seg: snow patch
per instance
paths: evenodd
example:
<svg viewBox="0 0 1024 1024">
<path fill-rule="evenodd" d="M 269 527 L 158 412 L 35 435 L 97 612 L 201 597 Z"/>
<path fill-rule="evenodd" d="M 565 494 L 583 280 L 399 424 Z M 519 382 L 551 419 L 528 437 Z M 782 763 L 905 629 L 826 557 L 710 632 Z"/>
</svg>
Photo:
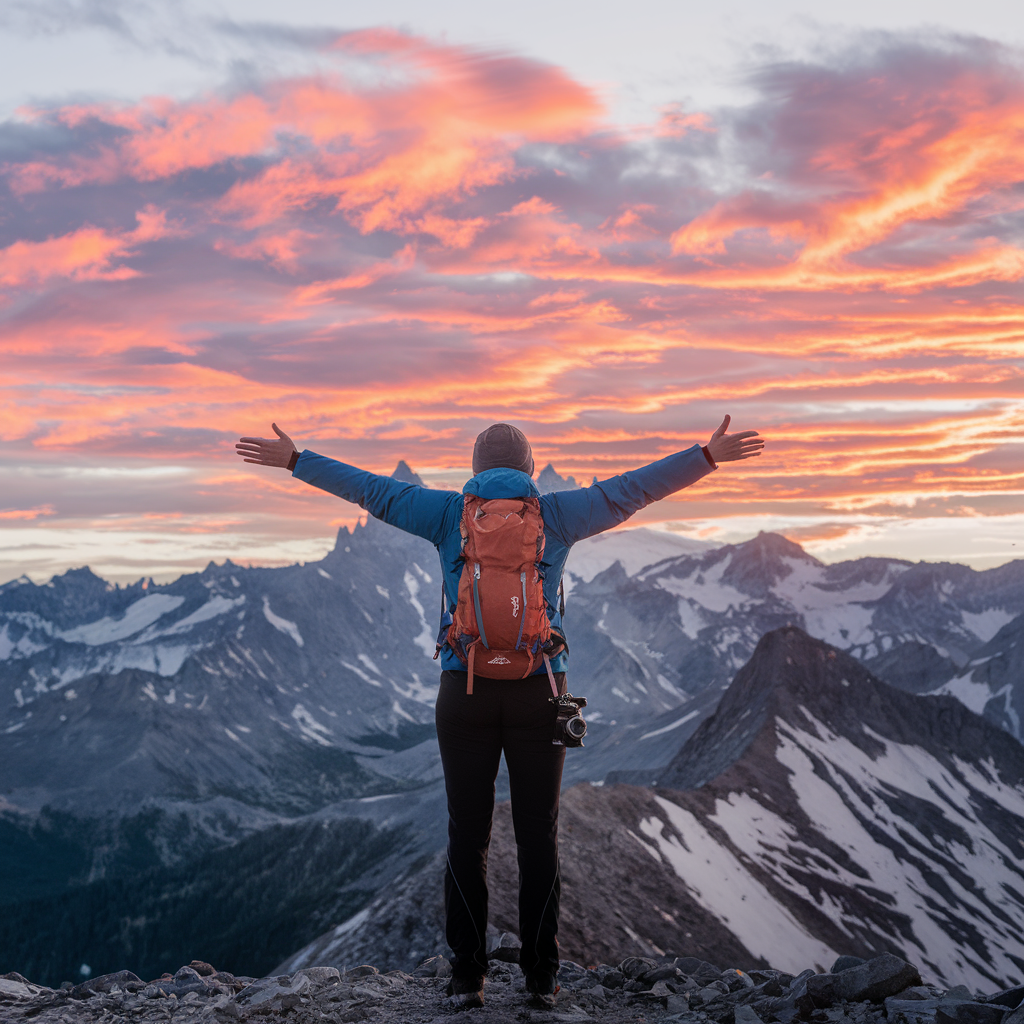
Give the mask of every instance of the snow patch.
<svg viewBox="0 0 1024 1024">
<path fill-rule="evenodd" d="M 152 631 L 140 638 L 138 642 L 143 642 L 151 640 L 159 636 L 175 635 L 189 631 L 193 626 L 227 613 L 245 603 L 246 599 L 244 594 L 235 599 L 231 599 L 221 596 L 212 597 L 197 610 L 170 626 L 156 631 Z"/>
<path fill-rule="evenodd" d="M 322 746 L 331 746 L 330 742 L 326 737 L 331 735 L 331 730 L 317 721 L 307 709 L 301 704 L 296 704 L 291 713 L 291 717 L 296 723 L 301 734 L 305 737 Z"/>
<path fill-rule="evenodd" d="M 656 817 L 641 821 L 639 830 L 653 840 L 661 854 L 691 890 L 697 902 L 733 931 L 750 951 L 783 970 L 797 973 L 813 963 L 824 968 L 835 960 L 837 953 L 808 933 L 786 908 L 749 872 L 731 850 L 717 842 L 693 814 L 663 798 L 655 796 L 670 823 L 685 839 L 685 844 L 675 835 L 664 835 L 665 823 Z"/>
<path fill-rule="evenodd" d="M 107 617 L 56 634 L 65 641 L 96 646 L 125 639 L 141 631 L 184 603 L 184 597 L 161 594 L 145 596 L 128 607 L 120 619 Z"/>
<path fill-rule="evenodd" d="M 690 696 L 686 693 L 678 688 L 662 674 L 658 672 L 657 677 L 657 681 L 662 688 L 684 703 L 690 701 Z"/>
<path fill-rule="evenodd" d="M 381 687 L 382 683 L 378 680 L 371 677 L 361 669 L 342 659 L 341 663 L 344 667 L 355 674 L 364 681 L 376 687 Z"/>
<path fill-rule="evenodd" d="M 721 578 L 729 564 L 729 559 L 723 559 L 704 572 L 698 573 L 695 568 L 685 577 L 667 575 L 658 577 L 655 582 L 658 587 L 678 597 L 691 599 L 708 610 L 721 613 L 728 611 L 730 608 L 743 609 L 751 603 L 751 598 L 728 584 L 722 584 Z"/>
<path fill-rule="evenodd" d="M 300 647 L 304 647 L 304 641 L 300 633 L 296 623 L 278 616 L 271 610 L 268 597 L 264 594 L 263 601 L 263 613 L 268 622 L 276 629 L 280 632 L 291 637 L 296 644 Z"/>
<path fill-rule="evenodd" d="M 969 674 L 965 674 L 948 681 L 929 695 L 948 695 L 956 698 L 969 709 L 979 715 L 983 714 L 986 704 L 992 699 L 999 696 L 1008 689 L 1009 684 L 998 693 L 993 693 L 988 684 L 984 682 L 974 681 Z"/>
<path fill-rule="evenodd" d="M 1002 608 L 993 608 L 976 613 L 961 611 L 961 616 L 964 626 L 982 641 L 986 642 L 992 639 L 1000 629 L 1014 619 L 1017 615 Z"/>
<path fill-rule="evenodd" d="M 694 710 L 668 725 L 641 735 L 638 739 L 643 740 L 667 733 L 681 726 L 695 717 L 700 714 L 699 710 Z"/>
<path fill-rule="evenodd" d="M 393 712 L 400 717 L 405 719 L 413 724 L 417 724 L 416 719 L 403 709 L 398 701 L 394 699 L 392 707 Z"/>
<path fill-rule="evenodd" d="M 377 675 L 383 675 L 373 661 L 364 653 L 360 653 L 357 657 L 360 662 Z"/>
<path fill-rule="evenodd" d="M 421 625 L 421 632 L 413 639 L 413 643 L 420 647 L 426 657 L 433 659 L 436 649 L 436 642 L 434 633 L 426 617 L 425 610 L 419 599 L 420 581 L 407 569 L 403 577 L 405 586 L 409 595 L 409 602 L 418 615 Z M 426 582 L 430 582 L 430 578 L 413 562 L 414 567 L 424 577 Z"/>
<path fill-rule="evenodd" d="M 678 612 L 680 624 L 683 631 L 690 639 L 696 640 L 700 629 L 706 625 L 700 606 L 691 598 L 680 597 L 678 601 Z"/>
<path fill-rule="evenodd" d="M 390 680 L 392 687 L 402 696 L 430 706 L 435 704 L 439 688 L 439 682 L 432 685 L 424 684 L 418 673 L 411 672 L 413 681 L 404 688 L 394 681 Z M 594 716 L 587 716 L 592 720 Z"/>
<path fill-rule="evenodd" d="M 362 925 L 369 917 L 369 908 L 366 908 L 336 927 L 333 934 L 335 938 L 339 938 L 353 931 Z"/>
</svg>

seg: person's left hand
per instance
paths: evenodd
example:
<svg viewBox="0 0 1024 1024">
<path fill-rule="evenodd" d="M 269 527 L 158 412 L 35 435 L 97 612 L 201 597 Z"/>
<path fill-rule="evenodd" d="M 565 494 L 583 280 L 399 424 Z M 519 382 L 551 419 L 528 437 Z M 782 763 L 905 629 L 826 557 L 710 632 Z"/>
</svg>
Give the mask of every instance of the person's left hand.
<svg viewBox="0 0 1024 1024">
<path fill-rule="evenodd" d="M 274 467 L 287 468 L 292 455 L 297 450 L 290 437 L 278 428 L 277 424 L 273 422 L 272 427 L 278 437 L 277 439 L 242 437 L 236 445 L 236 452 L 245 462 Z"/>
<path fill-rule="evenodd" d="M 751 430 L 730 434 L 726 433 L 732 417 L 726 415 L 720 427 L 715 431 L 707 445 L 708 451 L 715 463 L 742 460 L 760 455 L 765 443 L 756 430 Z"/>
</svg>

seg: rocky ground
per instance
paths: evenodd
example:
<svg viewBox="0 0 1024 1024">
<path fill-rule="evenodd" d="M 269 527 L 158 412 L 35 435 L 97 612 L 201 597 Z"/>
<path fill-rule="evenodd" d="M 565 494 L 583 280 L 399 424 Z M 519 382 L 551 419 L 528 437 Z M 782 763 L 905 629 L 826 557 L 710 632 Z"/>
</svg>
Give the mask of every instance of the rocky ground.
<svg viewBox="0 0 1024 1024">
<path fill-rule="evenodd" d="M 532 1007 L 517 964 L 518 948 L 514 937 L 504 935 L 491 956 L 483 1008 L 457 1012 L 447 1004 L 446 987 L 451 965 L 440 955 L 426 960 L 411 974 L 395 970 L 384 975 L 368 964 L 344 971 L 328 967 L 307 968 L 290 975 L 259 979 L 235 977 L 199 961 L 147 984 L 127 970 L 56 990 L 41 987 L 14 973 L 0 977 L 0 1021 L 45 1024 L 112 1024 L 116 1022 L 212 1022 L 226 1024 L 233 1021 L 354 1024 L 365 1020 L 387 1024 L 427 1024 L 463 1012 L 467 1021 L 487 1023 L 592 1021 L 614 1023 L 657 1021 L 691 1024 L 960 1024 L 1024 1024 L 1024 986 L 985 995 L 960 986 L 944 991 L 922 983 L 917 967 L 888 953 L 867 961 L 841 956 L 829 974 L 806 971 L 796 976 L 773 970 L 722 969 L 694 957 L 630 957 L 618 964 L 587 967 L 562 960 L 556 1008 Z"/>
</svg>

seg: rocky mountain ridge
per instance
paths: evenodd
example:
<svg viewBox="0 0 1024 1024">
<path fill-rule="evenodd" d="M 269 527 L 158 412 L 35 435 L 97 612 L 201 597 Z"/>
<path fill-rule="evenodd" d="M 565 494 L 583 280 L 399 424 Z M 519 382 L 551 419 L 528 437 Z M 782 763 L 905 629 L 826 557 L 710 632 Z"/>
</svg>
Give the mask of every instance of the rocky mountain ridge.
<svg viewBox="0 0 1024 1024">
<path fill-rule="evenodd" d="M 515 1021 L 568 1021 L 637 1022 L 657 1020 L 702 1024 L 790 1024 L 793 1020 L 906 1024 L 1022 1024 L 1024 988 L 974 995 L 964 985 L 945 990 L 923 984 L 916 966 L 888 953 L 868 961 L 849 956 L 839 957 L 828 973 L 807 969 L 795 975 L 768 968 L 746 971 L 719 967 L 695 957 L 629 957 L 618 963 L 587 967 L 568 960 L 561 961 L 554 1007 L 531 1001 L 515 963 L 514 943 L 494 948 L 484 983 L 485 1006 L 472 1011 L 473 1018 L 509 1024 Z M 451 966 L 440 956 L 424 960 L 413 972 L 381 972 L 371 964 L 346 969 L 314 968 L 262 979 L 238 978 L 198 961 L 148 983 L 126 970 L 58 991 L 37 986 L 16 973 L 0 977 L 0 1003 L 7 1021 L 34 1019 L 41 1022 L 156 1021 L 180 1017 L 198 1021 L 287 1019 L 296 1022 L 380 1020 L 382 1024 L 430 1019 L 451 1009 L 445 994 Z"/>
</svg>

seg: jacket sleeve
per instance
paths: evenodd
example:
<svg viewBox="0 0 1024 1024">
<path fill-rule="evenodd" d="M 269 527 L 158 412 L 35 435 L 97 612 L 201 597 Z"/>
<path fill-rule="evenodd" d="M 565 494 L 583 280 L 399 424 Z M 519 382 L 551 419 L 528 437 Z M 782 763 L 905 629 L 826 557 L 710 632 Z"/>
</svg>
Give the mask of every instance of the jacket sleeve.
<svg viewBox="0 0 1024 1024">
<path fill-rule="evenodd" d="M 294 477 L 360 506 L 377 519 L 436 544 L 445 536 L 459 496 L 453 492 L 436 490 L 395 480 L 390 477 L 371 473 L 306 450 L 301 453 L 293 471 Z"/>
<path fill-rule="evenodd" d="M 699 480 L 715 468 L 698 444 L 690 448 L 643 467 L 578 490 L 549 493 L 541 498 L 545 529 L 556 531 L 567 546 L 621 524 L 639 510 Z"/>
</svg>

